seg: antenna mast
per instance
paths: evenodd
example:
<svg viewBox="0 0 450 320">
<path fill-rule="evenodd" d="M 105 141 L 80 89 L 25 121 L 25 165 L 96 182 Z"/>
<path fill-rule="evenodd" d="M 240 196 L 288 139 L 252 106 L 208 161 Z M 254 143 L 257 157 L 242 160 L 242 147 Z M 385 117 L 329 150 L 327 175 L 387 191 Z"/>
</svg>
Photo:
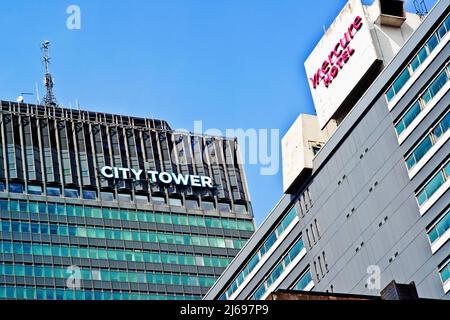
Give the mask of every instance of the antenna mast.
<svg viewBox="0 0 450 320">
<path fill-rule="evenodd" d="M 50 75 L 49 66 L 50 62 L 49 51 L 50 41 L 46 41 L 42 44 L 41 48 L 44 52 L 43 62 L 45 66 L 45 75 L 44 84 L 46 88 L 46 94 L 43 99 L 43 102 L 45 106 L 57 106 L 57 102 L 53 92 L 54 83 L 53 80 L 51 73 Z"/>
</svg>

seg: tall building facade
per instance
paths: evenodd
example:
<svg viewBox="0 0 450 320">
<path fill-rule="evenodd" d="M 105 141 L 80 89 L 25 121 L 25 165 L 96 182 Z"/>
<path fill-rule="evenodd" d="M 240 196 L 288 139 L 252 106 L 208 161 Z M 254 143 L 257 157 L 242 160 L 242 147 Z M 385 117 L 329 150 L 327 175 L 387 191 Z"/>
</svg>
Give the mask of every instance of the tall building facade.
<svg viewBox="0 0 450 320">
<path fill-rule="evenodd" d="M 401 43 L 394 30 L 404 27 L 407 20 L 402 1 L 378 1 L 371 7 L 361 8 L 357 1 L 350 1 L 305 64 L 318 117 L 301 115 L 283 139 L 283 170 L 285 195 L 204 298 L 225 300 L 266 299 L 272 292 L 287 290 L 373 295 L 378 295 L 381 289 L 394 280 L 400 283 L 415 282 L 420 297 L 450 299 L 450 144 L 450 59 L 450 7 L 448 1 L 439 1 L 392 56 L 379 62 L 380 43 Z M 378 36 L 384 28 L 394 32 L 382 42 Z M 372 39 L 375 45 L 371 48 L 367 39 Z M 357 37 L 366 37 L 366 41 L 360 41 Z"/>
<path fill-rule="evenodd" d="M 60 108 L 2 101 L 0 115 L 0 299 L 95 299 L 100 300 L 125 299 L 200 299 L 223 271 L 254 231 L 253 217 L 243 169 L 240 162 L 237 142 L 233 139 L 176 132 L 164 121 Z"/>
</svg>

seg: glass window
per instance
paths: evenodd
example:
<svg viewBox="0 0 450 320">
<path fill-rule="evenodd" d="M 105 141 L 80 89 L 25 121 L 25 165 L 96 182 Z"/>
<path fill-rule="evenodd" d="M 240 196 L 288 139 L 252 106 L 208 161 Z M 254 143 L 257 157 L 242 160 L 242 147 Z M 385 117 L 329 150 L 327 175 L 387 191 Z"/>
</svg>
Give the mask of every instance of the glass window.
<svg viewBox="0 0 450 320">
<path fill-rule="evenodd" d="M 136 195 L 135 198 L 136 204 L 140 204 L 145 205 L 149 203 L 149 201 L 148 196 L 142 195 Z"/>
<path fill-rule="evenodd" d="M 165 205 L 166 203 L 166 199 L 163 197 L 153 196 L 152 199 L 153 204 L 158 205 Z"/>
<path fill-rule="evenodd" d="M 116 199 L 114 199 L 114 194 L 110 192 L 101 192 L 101 197 L 102 201 L 111 202 L 112 202 Z"/>
<path fill-rule="evenodd" d="M 295 284 L 294 290 L 300 291 L 304 291 L 310 282 L 311 284 L 312 280 L 313 282 L 310 270 L 309 270 L 303 275 L 302 275 L 300 279 L 296 285 Z"/>
<path fill-rule="evenodd" d="M 83 199 L 88 200 L 97 200 L 97 193 L 96 191 L 88 190 L 83 190 Z"/>
<path fill-rule="evenodd" d="M 450 111 L 441 121 L 435 129 L 434 128 L 433 133 L 437 139 L 438 138 L 439 138 L 449 129 L 450 125 Z"/>
<path fill-rule="evenodd" d="M 432 244 L 448 231 L 450 228 L 450 210 L 448 210 L 440 217 L 439 217 L 438 221 L 433 227 L 428 230 L 428 234 L 430 241 Z"/>
<path fill-rule="evenodd" d="M 446 262 L 444 262 L 443 266 L 440 270 L 440 273 L 442 281 L 445 285 L 450 279 L 450 258 L 448 258 Z"/>
<path fill-rule="evenodd" d="M 399 135 L 408 127 L 421 111 L 420 101 L 416 101 L 413 105 L 402 118 L 400 122 L 398 123 L 396 127 L 397 133 Z"/>
<path fill-rule="evenodd" d="M 440 171 L 430 182 L 428 182 L 424 189 L 419 193 L 418 197 L 418 201 L 420 206 L 424 204 L 439 188 L 441 186 L 444 184 L 445 180 L 443 175 Z"/>
<path fill-rule="evenodd" d="M 393 86 L 395 93 L 398 93 L 408 80 L 410 79 L 411 75 L 408 68 L 406 68 L 400 75 L 394 83 Z"/>
<path fill-rule="evenodd" d="M 178 198 L 169 198 L 169 204 L 172 206 L 181 207 L 182 205 L 182 200 Z"/>
<path fill-rule="evenodd" d="M 118 196 L 119 202 L 124 203 L 132 203 L 132 199 L 130 194 L 123 194 L 119 193 Z"/>
<path fill-rule="evenodd" d="M 75 189 L 65 189 L 64 192 L 64 196 L 67 198 L 79 198 L 79 191 Z"/>
<path fill-rule="evenodd" d="M 435 49 L 439 42 L 437 35 L 438 34 L 433 34 L 433 36 L 428 40 L 427 44 L 426 44 L 428 48 L 430 53 Z"/>
<path fill-rule="evenodd" d="M 0 182 L 0 192 L 5 192 L 5 183 L 4 182 Z"/>
<path fill-rule="evenodd" d="M 219 210 L 220 212 L 227 213 L 231 211 L 231 205 L 228 203 L 219 203 Z"/>
<path fill-rule="evenodd" d="M 56 187 L 47 187 L 47 195 L 53 197 L 59 197 L 61 196 L 61 192 L 60 188 Z"/>
<path fill-rule="evenodd" d="M 43 190 L 41 186 L 33 185 L 29 185 L 28 188 L 28 193 L 32 195 L 41 195 L 43 192 Z"/>
<path fill-rule="evenodd" d="M 432 148 L 433 144 L 431 137 L 428 135 L 414 150 L 412 154 L 408 157 L 406 161 L 408 169 L 411 170 L 423 157 L 428 151 Z"/>
<path fill-rule="evenodd" d="M 215 207 L 214 202 L 210 201 L 208 201 L 204 200 L 203 202 L 202 200 L 202 209 L 206 211 L 214 211 L 215 209 Z"/>
<path fill-rule="evenodd" d="M 445 69 L 433 82 L 430 86 L 429 89 L 430 97 L 429 99 L 425 97 L 423 99 L 428 103 L 431 98 L 435 96 L 446 83 L 448 81 L 448 77 L 446 71 L 445 73 Z"/>
<path fill-rule="evenodd" d="M 19 183 L 15 183 L 13 182 L 9 184 L 9 192 L 12 193 L 24 193 L 24 188 L 23 184 Z"/>
<path fill-rule="evenodd" d="M 437 34 L 438 34 L 440 39 L 442 39 L 445 35 L 447 31 L 445 23 L 444 25 L 443 23 L 439 29 L 438 28 Z"/>
<path fill-rule="evenodd" d="M 423 47 L 419 52 L 415 58 L 411 63 L 411 67 L 413 72 L 415 72 L 420 65 L 424 62 L 428 55 L 427 51 L 425 47 Z"/>
<path fill-rule="evenodd" d="M 199 205 L 197 200 L 191 199 L 186 199 L 185 202 L 186 207 L 189 209 L 199 209 Z"/>
<path fill-rule="evenodd" d="M 247 206 L 243 204 L 235 204 L 235 209 L 236 213 L 241 214 L 247 214 Z"/>
</svg>

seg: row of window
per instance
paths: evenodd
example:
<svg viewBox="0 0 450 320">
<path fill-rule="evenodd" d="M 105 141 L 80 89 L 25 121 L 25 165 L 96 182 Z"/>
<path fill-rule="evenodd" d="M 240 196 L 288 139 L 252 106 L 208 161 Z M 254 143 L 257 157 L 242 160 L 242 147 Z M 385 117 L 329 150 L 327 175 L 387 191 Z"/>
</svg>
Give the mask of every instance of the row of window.
<svg viewBox="0 0 450 320">
<path fill-rule="evenodd" d="M 447 113 L 427 135 L 415 146 L 410 154 L 406 158 L 406 163 L 408 170 L 411 170 L 425 155 L 439 140 L 447 131 L 450 127 L 450 112 Z"/>
<path fill-rule="evenodd" d="M 78 199 L 80 198 L 80 193 L 78 189 L 65 188 L 63 194 L 60 187 L 48 186 L 46 189 L 46 195 L 50 197 L 60 197 L 64 196 L 65 198 Z M 118 201 L 123 204 L 130 204 L 134 202 L 137 204 L 144 205 L 149 204 L 149 198 L 145 195 L 134 195 L 134 201 L 132 195 L 127 193 L 118 193 Z M 15 182 L 10 182 L 8 189 L 9 193 L 22 194 L 26 191 L 25 190 L 23 183 Z M 27 189 L 27 193 L 31 195 L 43 195 L 43 190 L 42 186 L 36 185 L 28 185 Z M 92 190 L 82 190 L 82 198 L 85 200 L 97 200 L 97 192 Z M 200 209 L 198 200 L 193 199 L 185 199 L 184 204 L 187 208 L 196 210 Z M 202 210 L 209 211 L 216 211 L 216 204 L 212 201 L 203 200 L 202 203 Z M 218 202 L 218 210 L 223 213 L 227 213 L 231 212 L 231 204 L 227 202 Z M 113 192 L 101 192 L 101 200 L 107 202 L 113 202 L 116 200 Z M 246 204 L 234 204 L 234 212 L 240 214 L 244 214 L 248 213 Z M 169 198 L 167 203 L 171 206 L 178 207 L 183 207 L 183 200 L 180 198 Z M 151 198 L 153 204 L 158 205 L 167 205 L 166 197 L 153 196 Z M 0 182 L 0 192 L 5 192 L 6 190 L 4 182 Z"/>
<path fill-rule="evenodd" d="M 414 57 L 412 60 L 405 68 L 393 83 L 386 93 L 386 97 L 389 103 L 393 99 L 404 86 L 413 75 L 416 71 L 424 62 L 435 48 L 436 48 L 438 44 L 448 32 L 450 29 L 450 14 L 442 24 L 438 27 L 436 31 Z"/>
<path fill-rule="evenodd" d="M 412 105 L 401 115 L 399 119 L 395 124 L 396 131 L 399 136 L 403 131 L 405 131 L 417 117 L 427 106 L 433 97 L 435 97 L 449 80 L 450 78 L 450 66 L 447 64 L 443 71 L 440 72 L 438 76 L 434 79 L 426 89 Z"/>
<path fill-rule="evenodd" d="M 432 245 L 438 241 L 450 228 L 450 209 L 447 209 L 437 220 L 429 229 L 428 227 L 427 233 L 430 241 Z"/>
<path fill-rule="evenodd" d="M 225 218 L 219 218 L 191 215 L 181 215 L 165 213 L 157 213 L 146 211 L 135 211 L 93 207 L 87 207 L 61 204 L 10 200 L 4 199 L 0 201 L 0 210 L 8 210 L 14 212 L 24 212 L 48 214 L 94 218 L 102 219 L 123 220 L 152 223 L 171 224 L 179 225 L 237 230 L 250 231 L 254 231 L 254 226 L 252 221 L 244 220 L 239 221 Z"/>
<path fill-rule="evenodd" d="M 424 186 L 417 194 L 416 196 L 419 206 L 423 206 L 429 199 L 446 181 L 450 179 L 450 161 L 446 161 L 448 162 L 442 166 L 439 170 Z"/>
<path fill-rule="evenodd" d="M 253 300 L 261 300 L 272 285 L 283 273 L 289 266 L 296 257 L 301 253 L 304 248 L 304 244 L 301 237 L 292 247 L 282 258 L 282 259 L 276 266 L 269 274 L 264 281 L 258 288 L 255 292 L 252 297 Z"/>
<path fill-rule="evenodd" d="M 72 236 L 87 238 L 119 240 L 171 244 L 178 245 L 214 247 L 220 248 L 241 249 L 245 242 L 244 240 L 218 238 L 214 237 L 198 236 L 178 234 L 161 233 L 155 232 L 145 232 L 126 230 L 121 230 L 109 228 L 89 228 L 78 226 L 71 226 L 45 223 L 41 222 L 37 223 L 20 222 L 12 221 L 2 221 L 1 223 L 3 232 L 17 232 L 49 235 Z"/>
<path fill-rule="evenodd" d="M 307 288 L 310 283 L 313 283 L 313 281 L 311 273 L 309 269 L 300 277 L 300 278 L 293 288 L 293 290 L 302 291 L 303 291 Z"/>
<path fill-rule="evenodd" d="M 279 238 L 281 238 L 285 231 L 293 222 L 297 216 L 297 211 L 294 206 L 281 221 L 276 228 L 267 238 L 260 248 L 244 267 L 240 274 L 236 277 L 232 283 L 225 292 L 220 298 L 220 300 L 225 300 L 230 299 L 234 292 L 236 292 L 248 276 L 254 269 Z"/>
<path fill-rule="evenodd" d="M 32 300 L 60 300 L 64 301 L 71 300 L 80 300 L 78 301 L 89 300 L 107 301 L 116 300 L 131 300 L 135 301 L 140 300 L 200 300 L 201 296 L 189 295 L 153 294 L 134 293 L 126 292 L 111 292 L 76 290 L 50 289 L 51 288 L 22 287 L 0 286 L 0 299 Z"/>
<path fill-rule="evenodd" d="M 215 282 L 215 278 L 203 276 L 192 276 L 177 274 L 141 272 L 114 270 L 105 270 L 99 269 L 93 270 L 55 267 L 45 266 L 8 264 L 0 263 L 0 274 L 7 276 L 43 278 L 58 279 L 71 279 L 91 281 L 104 281 L 117 282 L 138 283 L 168 285 L 190 286 L 201 287 L 211 287 Z"/>
<path fill-rule="evenodd" d="M 221 257 L 199 256 L 158 252 L 144 252 L 140 250 L 123 250 L 96 248 L 92 247 L 88 248 L 73 246 L 66 246 L 54 244 L 23 243 L 19 242 L 0 241 L 0 252 L 6 254 L 19 254 L 73 258 L 96 259 L 132 262 L 142 262 L 151 263 L 185 265 L 224 268 L 228 266 L 232 258 Z"/>
</svg>

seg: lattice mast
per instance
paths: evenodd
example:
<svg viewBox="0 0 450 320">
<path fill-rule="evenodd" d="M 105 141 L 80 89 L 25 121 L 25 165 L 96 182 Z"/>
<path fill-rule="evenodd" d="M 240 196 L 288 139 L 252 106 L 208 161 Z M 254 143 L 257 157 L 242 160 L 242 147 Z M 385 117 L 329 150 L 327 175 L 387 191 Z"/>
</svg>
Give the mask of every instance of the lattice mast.
<svg viewBox="0 0 450 320">
<path fill-rule="evenodd" d="M 53 78 L 50 72 L 49 68 L 50 62 L 49 51 L 50 41 L 46 41 L 42 44 L 41 48 L 44 52 L 43 62 L 45 66 L 45 75 L 44 84 L 46 88 L 46 93 L 43 99 L 43 102 L 45 106 L 57 106 L 57 102 L 55 96 L 53 92 L 54 83 Z"/>
</svg>

